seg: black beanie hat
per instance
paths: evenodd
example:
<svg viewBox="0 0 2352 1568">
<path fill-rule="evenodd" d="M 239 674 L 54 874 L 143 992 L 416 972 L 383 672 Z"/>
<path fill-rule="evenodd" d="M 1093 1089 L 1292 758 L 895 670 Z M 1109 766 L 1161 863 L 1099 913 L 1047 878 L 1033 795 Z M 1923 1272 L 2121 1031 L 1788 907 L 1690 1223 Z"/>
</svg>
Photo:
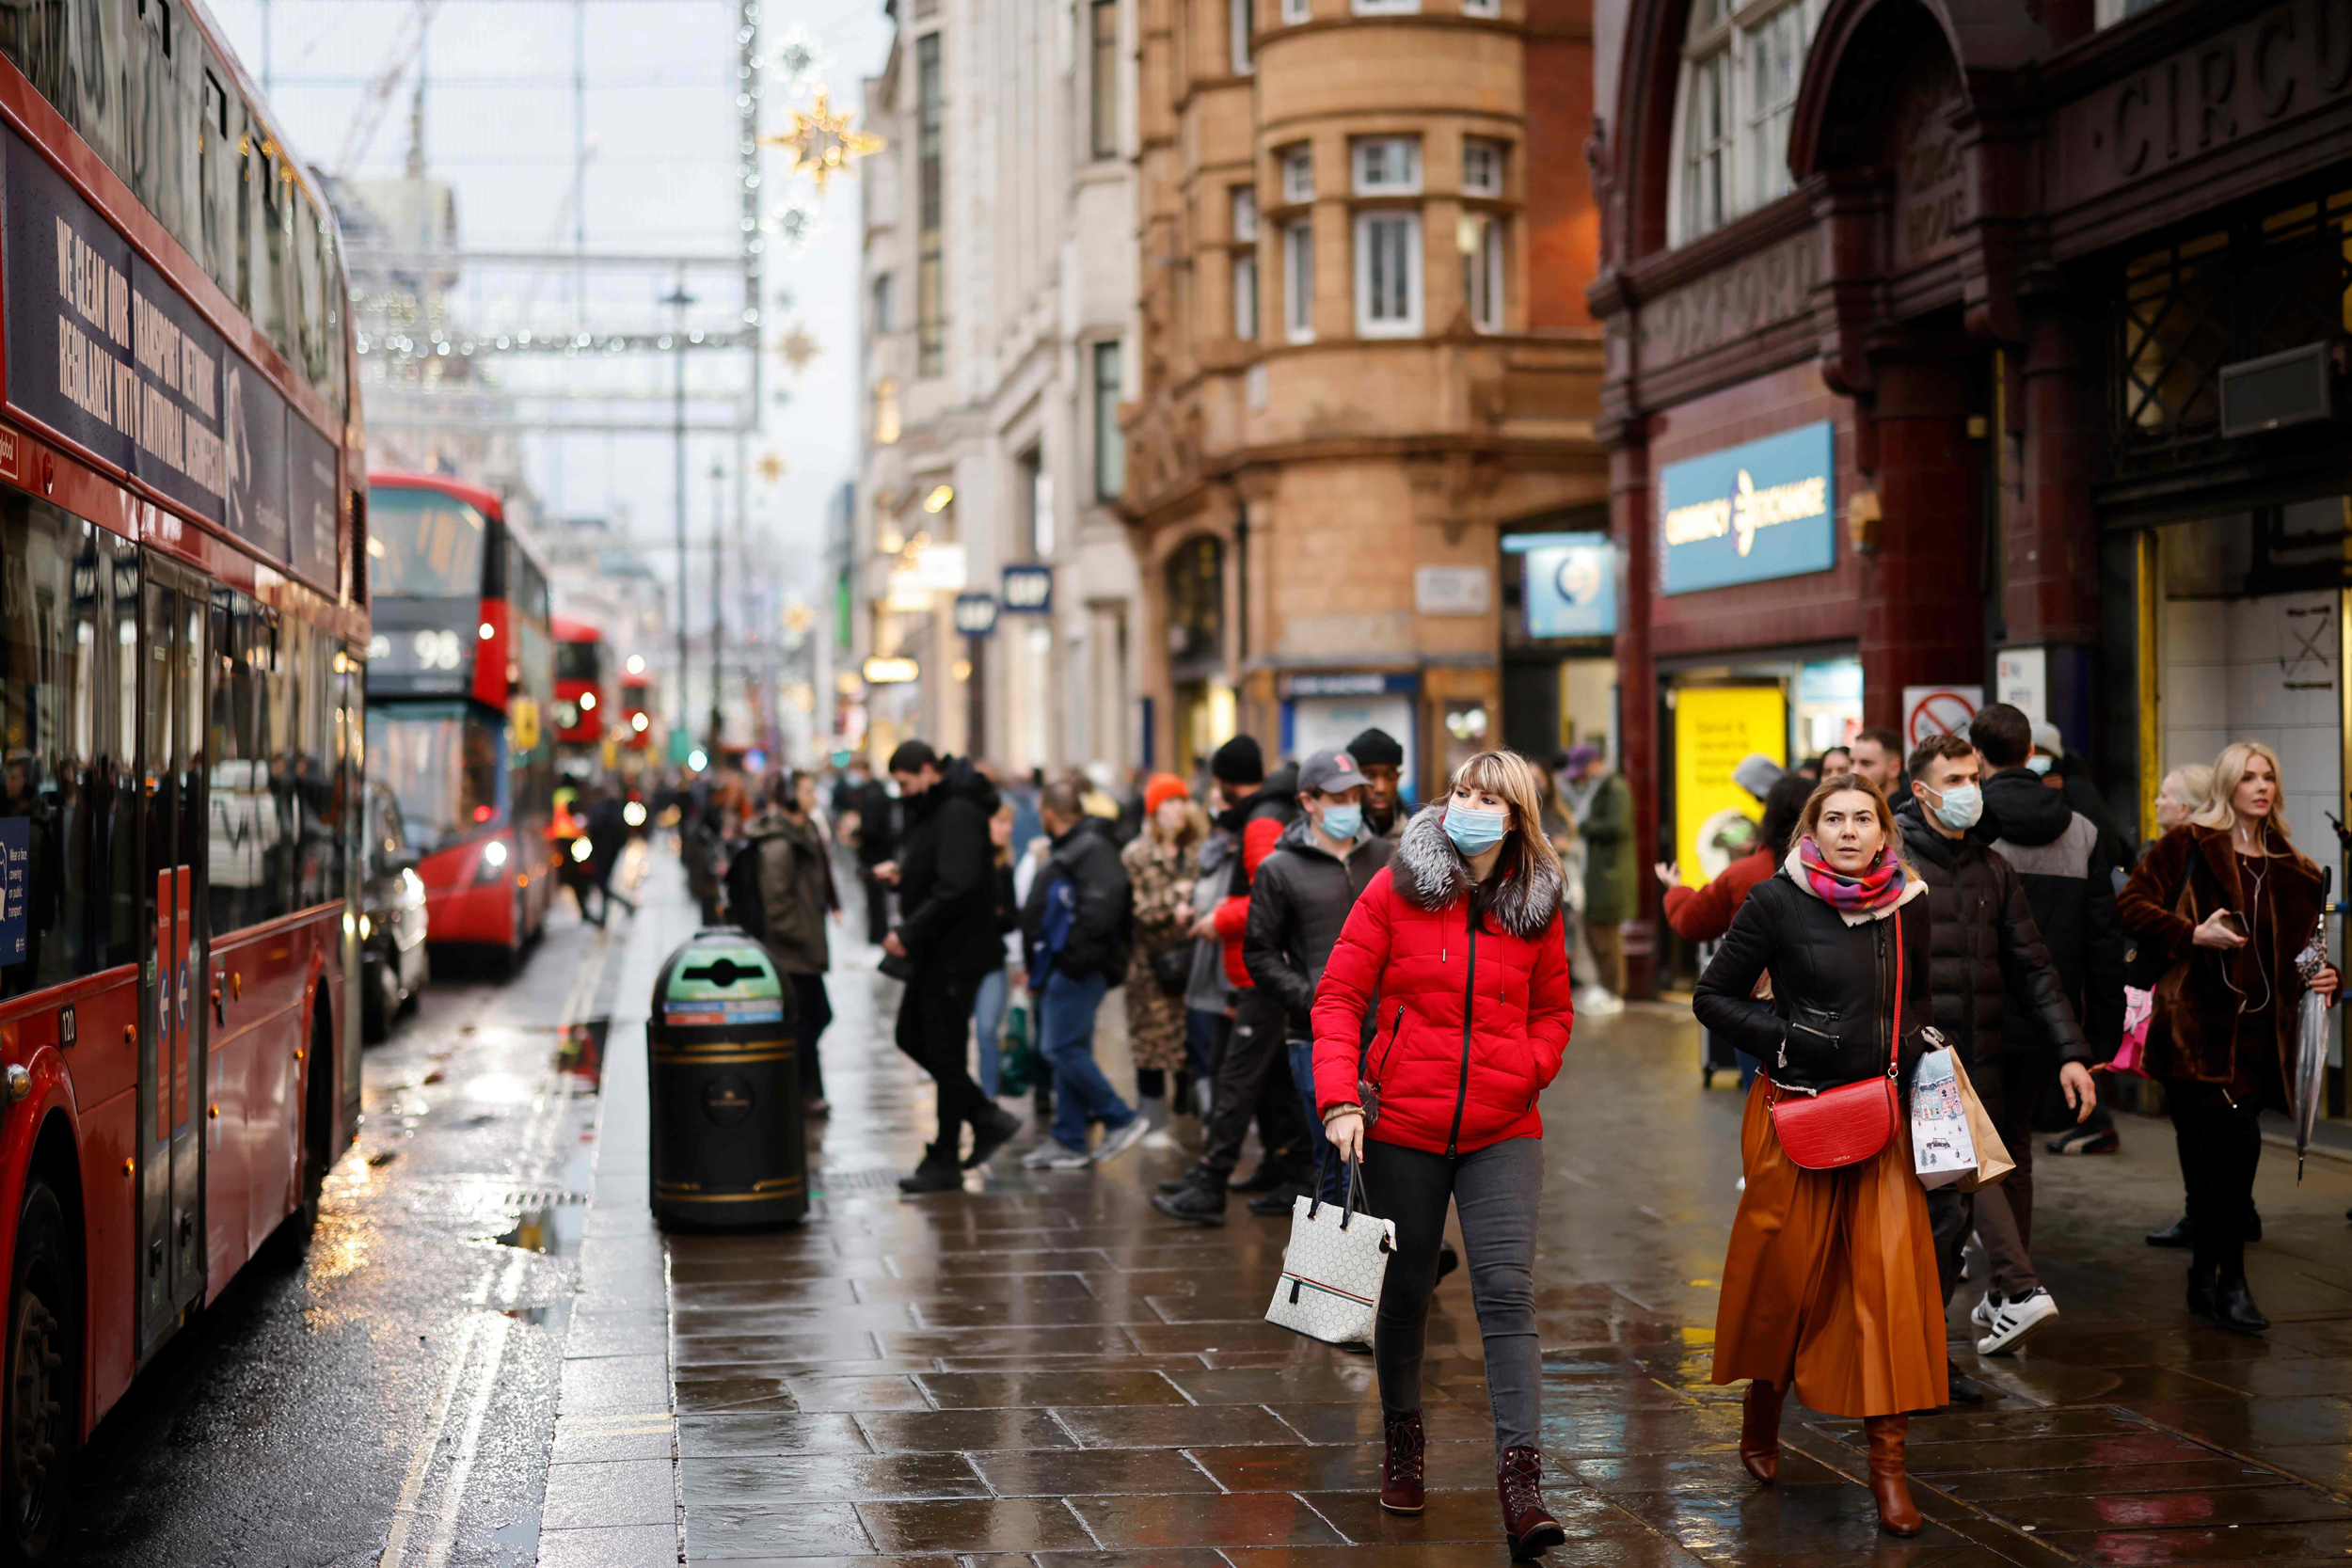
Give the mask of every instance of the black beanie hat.
<svg viewBox="0 0 2352 1568">
<path fill-rule="evenodd" d="M 1366 729 L 1348 743 L 1346 749 L 1359 766 L 1404 766 L 1404 753 L 1401 745 L 1386 732 L 1375 727 Z"/>
<path fill-rule="evenodd" d="M 1211 759 L 1211 774 L 1216 781 L 1237 784 L 1259 784 L 1265 776 L 1263 753 L 1257 741 L 1249 735 L 1236 735 L 1217 749 Z"/>
</svg>

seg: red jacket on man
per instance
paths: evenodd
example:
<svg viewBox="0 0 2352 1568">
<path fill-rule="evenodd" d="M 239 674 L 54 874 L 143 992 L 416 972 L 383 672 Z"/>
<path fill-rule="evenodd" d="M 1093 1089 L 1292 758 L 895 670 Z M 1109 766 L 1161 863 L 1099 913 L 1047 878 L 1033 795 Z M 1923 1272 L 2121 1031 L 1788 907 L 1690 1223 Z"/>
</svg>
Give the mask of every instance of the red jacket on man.
<svg viewBox="0 0 2352 1568">
<path fill-rule="evenodd" d="M 1230 809 L 1219 821 L 1239 835 L 1239 890 L 1220 901 L 1212 916 L 1220 942 L 1222 963 L 1228 981 L 1238 990 L 1254 986 L 1245 964 L 1243 947 L 1250 903 L 1248 890 L 1262 863 L 1273 852 L 1288 824 L 1297 816 L 1295 768 L 1279 768 L 1255 793 Z"/>
<path fill-rule="evenodd" d="M 1482 920 L 1472 920 L 1469 866 L 1442 828 L 1442 808 L 1422 812 L 1406 828 L 1386 876 L 1375 877 L 1356 903 L 1327 964 L 1313 1008 L 1315 1097 L 1318 1110 L 1359 1101 L 1359 1076 L 1378 1085 L 1377 1112 L 1366 1134 L 1373 1140 L 1439 1153 L 1465 1153 L 1512 1137 L 1542 1136 L 1536 1099 L 1556 1074 L 1572 1029 L 1571 986 L 1560 911 L 1562 876 L 1551 860 L 1510 871 Z M 1370 1044 L 1362 1047 L 1361 1022 L 1377 998 L 1377 1012 Z"/>
<path fill-rule="evenodd" d="M 1671 927 L 1685 942 L 1701 942 L 1718 941 L 1728 931 L 1734 916 L 1753 888 L 1777 872 L 1781 858 L 1768 849 L 1759 849 L 1731 863 L 1721 874 L 1696 889 L 1677 886 L 1665 890 L 1662 909 Z"/>
</svg>

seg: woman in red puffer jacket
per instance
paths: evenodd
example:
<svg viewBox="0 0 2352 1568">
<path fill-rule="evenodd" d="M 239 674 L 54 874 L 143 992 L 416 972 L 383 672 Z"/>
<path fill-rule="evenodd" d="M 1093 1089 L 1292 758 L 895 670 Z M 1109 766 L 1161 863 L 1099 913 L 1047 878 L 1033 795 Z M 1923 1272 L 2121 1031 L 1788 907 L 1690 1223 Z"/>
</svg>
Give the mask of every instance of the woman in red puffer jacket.
<svg viewBox="0 0 2352 1568">
<path fill-rule="evenodd" d="M 1375 877 L 1354 905 L 1324 971 L 1313 1008 L 1315 1097 L 1332 1145 L 1343 1158 L 1360 1159 L 1373 1212 L 1395 1223 L 1398 1242 L 1382 1288 L 1375 1348 L 1388 1440 L 1380 1503 L 1390 1513 L 1420 1513 L 1423 1503 L 1421 1384 L 1425 1320 L 1449 1202 L 1458 1211 L 1485 1353 L 1504 1524 L 1516 1559 L 1565 1543 L 1565 1534 L 1540 1499 L 1539 1354 L 1532 1279 L 1541 1171 L 1539 1096 L 1559 1069 L 1573 1021 L 1562 918 L 1563 872 L 1541 826 L 1535 773 L 1518 753 L 1489 751 L 1463 763 L 1446 798 L 1407 825 L 1385 877 Z M 1362 1022 L 1376 1004 L 1375 1026 L 1365 1047 Z"/>
</svg>

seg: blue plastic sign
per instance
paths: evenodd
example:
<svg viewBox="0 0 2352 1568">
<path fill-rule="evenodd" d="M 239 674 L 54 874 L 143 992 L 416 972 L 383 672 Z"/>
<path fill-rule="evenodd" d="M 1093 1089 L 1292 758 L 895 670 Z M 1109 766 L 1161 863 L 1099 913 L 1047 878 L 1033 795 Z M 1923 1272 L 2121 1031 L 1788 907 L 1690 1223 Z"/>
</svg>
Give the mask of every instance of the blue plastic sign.
<svg viewBox="0 0 2352 1568">
<path fill-rule="evenodd" d="M 1001 589 L 1001 605 L 1004 613 L 1046 614 L 1052 610 L 1053 568 L 1045 565 L 1023 564 L 1003 567 Z"/>
<path fill-rule="evenodd" d="M 1610 636 L 1615 632 L 1615 564 L 1613 547 L 1606 533 L 1587 532 L 1505 536 L 1504 549 L 1523 556 L 1523 595 L 1526 635 L 1534 638 Z"/>
<path fill-rule="evenodd" d="M 0 818 L 0 966 L 23 963 L 28 956 L 29 912 L 30 819 L 24 816 Z"/>
<path fill-rule="evenodd" d="M 983 592 L 959 594 L 954 603 L 954 623 L 957 630 L 967 637 L 987 637 L 993 633 L 997 619 L 998 606 L 995 596 Z"/>
<path fill-rule="evenodd" d="M 1672 594 L 1828 570 L 1836 560 L 1834 440 L 1832 423 L 1823 421 L 1665 467 L 1661 472 L 1661 593 Z"/>
</svg>

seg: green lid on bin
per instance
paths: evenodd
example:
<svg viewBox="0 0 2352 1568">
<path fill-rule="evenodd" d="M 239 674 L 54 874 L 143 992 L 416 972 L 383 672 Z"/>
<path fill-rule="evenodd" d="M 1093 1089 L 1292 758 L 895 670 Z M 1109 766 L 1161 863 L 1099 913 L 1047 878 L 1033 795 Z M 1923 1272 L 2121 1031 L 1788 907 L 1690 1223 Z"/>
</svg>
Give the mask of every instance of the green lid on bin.
<svg viewBox="0 0 2352 1568">
<path fill-rule="evenodd" d="M 675 1027 L 728 1026 L 785 1022 L 784 984 L 763 945 L 734 932 L 696 938 L 675 955 L 666 969 L 660 990 L 663 1023 Z"/>
</svg>

